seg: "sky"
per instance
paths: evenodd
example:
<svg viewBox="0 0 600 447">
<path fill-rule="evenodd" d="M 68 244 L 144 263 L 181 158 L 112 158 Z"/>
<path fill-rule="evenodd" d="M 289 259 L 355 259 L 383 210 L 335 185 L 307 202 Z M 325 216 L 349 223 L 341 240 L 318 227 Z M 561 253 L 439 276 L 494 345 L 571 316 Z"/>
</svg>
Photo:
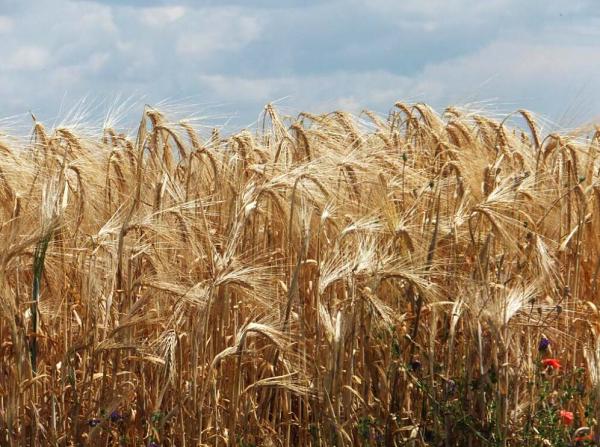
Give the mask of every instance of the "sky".
<svg viewBox="0 0 600 447">
<path fill-rule="evenodd" d="M 396 101 L 426 102 L 440 112 L 448 105 L 466 106 L 500 115 L 525 107 L 561 126 L 576 126 L 600 117 L 600 4 L 595 0 L 329 0 L 208 0 L 204 1 L 130 0 L 0 0 L 0 117 L 34 115 L 43 120 L 63 116 L 78 106 L 86 109 L 91 119 L 118 105 L 131 114 L 140 114 L 144 104 L 157 105 L 237 127 L 249 127 L 257 120 L 265 104 L 273 101 L 282 112 L 293 115 L 300 111 L 323 112 L 341 109 L 356 113 L 366 108 L 385 115 Z"/>
</svg>

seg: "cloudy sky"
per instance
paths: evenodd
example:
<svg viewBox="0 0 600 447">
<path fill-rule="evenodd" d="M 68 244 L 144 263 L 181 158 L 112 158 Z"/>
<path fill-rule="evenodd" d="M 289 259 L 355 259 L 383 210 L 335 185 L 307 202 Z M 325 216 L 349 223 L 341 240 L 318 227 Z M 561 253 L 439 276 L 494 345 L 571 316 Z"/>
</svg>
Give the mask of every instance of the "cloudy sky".
<svg viewBox="0 0 600 447">
<path fill-rule="evenodd" d="M 200 115 L 246 127 L 256 120 L 265 103 L 276 100 L 283 112 L 371 109 L 385 114 L 396 100 L 427 102 L 439 110 L 450 104 L 482 108 L 494 113 L 505 113 L 524 106 L 564 126 L 575 126 L 600 115 L 600 4 L 595 0 L 277 0 L 94 0 L 0 0 L 0 116 L 34 113 L 43 119 L 58 116 L 82 100 L 95 111 L 131 97 L 135 114 L 140 104 L 165 102 Z"/>
</svg>

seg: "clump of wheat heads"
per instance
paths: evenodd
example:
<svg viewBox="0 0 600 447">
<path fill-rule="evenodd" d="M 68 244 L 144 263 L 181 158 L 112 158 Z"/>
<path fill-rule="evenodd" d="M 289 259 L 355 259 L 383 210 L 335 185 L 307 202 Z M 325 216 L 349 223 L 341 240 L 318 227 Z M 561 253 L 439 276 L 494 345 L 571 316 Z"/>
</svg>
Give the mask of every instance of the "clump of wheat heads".
<svg viewBox="0 0 600 447">
<path fill-rule="evenodd" d="M 367 111 L 358 118 L 342 112 L 283 117 L 268 105 L 260 128 L 223 137 L 217 130 L 207 135 L 188 121 L 172 122 L 161 112 L 147 106 L 133 138 L 109 127 L 99 135 L 67 127 L 48 130 L 38 121 L 29 140 L 3 137 L 0 145 L 0 445 L 286 445 L 518 445 L 543 443 L 530 416 L 543 402 L 537 343 L 541 336 L 550 337 L 552 353 L 568 368 L 589 365 L 589 392 L 573 398 L 571 410 L 597 405 L 597 372 L 598 292 L 600 234 L 599 131 L 585 139 L 576 134 L 544 134 L 531 113 L 522 110 L 501 121 L 452 107 L 439 115 L 425 105 L 397 103 L 386 118 Z"/>
</svg>

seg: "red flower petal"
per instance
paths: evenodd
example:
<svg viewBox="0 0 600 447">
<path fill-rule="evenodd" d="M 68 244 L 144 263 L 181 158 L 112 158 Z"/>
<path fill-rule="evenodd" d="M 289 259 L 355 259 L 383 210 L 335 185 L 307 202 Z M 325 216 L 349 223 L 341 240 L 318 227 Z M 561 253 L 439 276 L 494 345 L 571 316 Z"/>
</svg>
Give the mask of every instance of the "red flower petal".
<svg viewBox="0 0 600 447">
<path fill-rule="evenodd" d="M 561 420 L 564 425 L 570 425 L 572 424 L 574 420 L 574 416 L 572 412 L 564 410 L 560 410 L 560 413 L 559 413 Z"/>
<path fill-rule="evenodd" d="M 559 369 L 562 367 L 561 366 L 560 362 L 556 359 L 548 358 L 550 359 L 544 359 L 542 360 L 542 364 L 546 367 L 550 366 L 551 367 L 554 369 Z"/>
</svg>

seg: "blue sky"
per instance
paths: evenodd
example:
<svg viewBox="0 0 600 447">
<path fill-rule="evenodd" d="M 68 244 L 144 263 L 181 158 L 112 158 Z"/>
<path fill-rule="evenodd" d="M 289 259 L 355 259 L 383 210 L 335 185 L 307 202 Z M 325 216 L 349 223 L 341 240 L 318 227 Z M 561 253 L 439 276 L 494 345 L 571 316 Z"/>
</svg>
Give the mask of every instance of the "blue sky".
<svg viewBox="0 0 600 447">
<path fill-rule="evenodd" d="M 131 96 L 135 103 L 133 113 L 140 113 L 143 103 L 156 104 L 162 101 L 217 121 L 230 117 L 234 126 L 247 126 L 257 119 L 265 103 L 276 100 L 283 112 L 346 110 L 358 112 L 366 107 L 385 114 L 396 100 L 428 102 L 440 111 L 449 104 L 467 105 L 502 114 L 524 106 L 564 126 L 573 126 L 600 116 L 600 5 L 597 1 L 447 0 L 209 0 L 205 1 L 127 0 L 0 0 L 0 117 L 33 112 L 42 119 L 57 116 L 84 98 L 98 110 Z"/>
</svg>

